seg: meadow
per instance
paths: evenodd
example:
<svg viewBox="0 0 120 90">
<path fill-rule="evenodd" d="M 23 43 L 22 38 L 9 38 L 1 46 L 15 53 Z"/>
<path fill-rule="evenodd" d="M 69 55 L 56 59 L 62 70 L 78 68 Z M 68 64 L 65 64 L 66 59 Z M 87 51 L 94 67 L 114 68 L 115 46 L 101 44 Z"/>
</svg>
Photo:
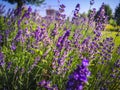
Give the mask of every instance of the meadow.
<svg viewBox="0 0 120 90">
<path fill-rule="evenodd" d="M 91 7 L 91 12 L 87 18 L 79 15 L 80 3 L 76 5 L 72 19 L 73 20 L 66 19 L 66 16 L 64 12 L 66 6 L 60 3 L 59 10 L 57 13 L 57 17 L 53 18 L 49 17 L 41 17 L 34 11 L 29 6 L 27 10 L 20 8 L 13 10 L 8 10 L 6 14 L 3 12 L 4 6 L 0 4 L 0 90 L 120 90 L 120 35 L 119 31 L 117 32 L 110 31 L 106 31 L 105 28 L 107 24 L 107 16 L 105 15 L 104 4 L 102 4 L 99 13 L 99 17 L 95 20 L 96 9 Z"/>
</svg>

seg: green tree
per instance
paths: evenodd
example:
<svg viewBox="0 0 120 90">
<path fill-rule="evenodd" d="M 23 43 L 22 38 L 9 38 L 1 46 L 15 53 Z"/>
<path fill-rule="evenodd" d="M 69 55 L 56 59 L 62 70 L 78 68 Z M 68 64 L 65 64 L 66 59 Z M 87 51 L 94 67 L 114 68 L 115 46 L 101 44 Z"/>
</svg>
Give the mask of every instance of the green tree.
<svg viewBox="0 0 120 90">
<path fill-rule="evenodd" d="M 6 1 L 12 4 L 17 3 L 17 7 L 21 7 L 25 4 L 30 4 L 39 5 L 45 1 L 46 0 L 4 0 L 2 1 Z"/>
<path fill-rule="evenodd" d="M 112 17 L 113 19 L 112 10 L 109 5 L 106 4 L 104 5 L 105 11 L 106 16 L 107 14 L 109 21 Z"/>
<path fill-rule="evenodd" d="M 115 18 L 117 24 L 120 25 L 120 2 L 119 4 L 116 8 L 115 10 L 115 14 L 114 18 Z"/>
</svg>

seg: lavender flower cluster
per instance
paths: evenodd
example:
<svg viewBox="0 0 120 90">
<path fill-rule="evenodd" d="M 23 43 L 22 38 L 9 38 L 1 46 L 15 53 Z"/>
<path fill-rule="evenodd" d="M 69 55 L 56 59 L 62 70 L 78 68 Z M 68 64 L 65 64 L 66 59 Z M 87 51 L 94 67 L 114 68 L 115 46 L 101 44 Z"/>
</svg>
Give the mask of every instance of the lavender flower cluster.
<svg viewBox="0 0 120 90">
<path fill-rule="evenodd" d="M 49 81 L 42 80 L 42 81 L 38 83 L 39 86 L 47 89 L 48 90 L 58 90 L 58 87 L 55 85 L 51 86 L 51 82 Z"/>
<path fill-rule="evenodd" d="M 90 76 L 90 72 L 88 68 L 89 64 L 89 60 L 85 59 L 82 60 L 82 65 L 78 65 L 76 69 L 74 71 L 69 77 L 69 79 L 66 86 L 66 90 L 83 90 L 84 89 L 84 85 L 88 82 L 88 77 Z"/>
</svg>

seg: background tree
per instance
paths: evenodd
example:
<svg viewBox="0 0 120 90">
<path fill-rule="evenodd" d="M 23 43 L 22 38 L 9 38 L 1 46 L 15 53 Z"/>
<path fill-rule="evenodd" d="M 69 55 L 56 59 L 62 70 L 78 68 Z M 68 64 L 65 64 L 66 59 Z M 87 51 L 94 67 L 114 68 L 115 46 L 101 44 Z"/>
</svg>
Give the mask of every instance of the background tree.
<svg viewBox="0 0 120 90">
<path fill-rule="evenodd" d="M 107 14 L 109 21 L 112 17 L 113 19 L 112 11 L 111 7 L 109 5 L 106 4 L 104 5 L 105 11 L 106 16 Z"/>
<path fill-rule="evenodd" d="M 39 5 L 45 1 L 46 0 L 4 0 L 2 1 L 6 1 L 12 4 L 13 4 L 17 3 L 17 7 L 21 7 L 25 4 L 30 4 Z"/>
<path fill-rule="evenodd" d="M 116 8 L 115 10 L 115 14 L 114 18 L 115 18 L 117 24 L 120 25 L 120 2 L 119 4 Z"/>
</svg>

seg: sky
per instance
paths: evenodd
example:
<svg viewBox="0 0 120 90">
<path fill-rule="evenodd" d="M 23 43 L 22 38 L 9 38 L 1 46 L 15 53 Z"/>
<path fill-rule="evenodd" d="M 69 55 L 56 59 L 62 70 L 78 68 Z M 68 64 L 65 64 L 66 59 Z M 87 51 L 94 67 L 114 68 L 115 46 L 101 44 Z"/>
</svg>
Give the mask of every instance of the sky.
<svg viewBox="0 0 120 90">
<path fill-rule="evenodd" d="M 60 4 L 64 4 L 66 6 L 65 11 L 65 13 L 67 16 L 71 16 L 72 14 L 72 12 L 75 8 L 76 4 L 78 4 L 79 2 L 80 6 L 80 13 L 87 12 L 88 11 L 90 7 L 90 2 L 89 4 L 90 0 L 59 0 L 60 2 Z M 59 6 L 58 0 L 45 0 L 44 4 L 45 3 L 47 4 L 43 5 L 37 7 L 33 5 L 27 5 L 30 6 L 33 8 L 34 11 L 35 9 L 38 10 L 41 16 L 45 16 L 46 14 L 45 10 L 49 8 L 58 10 Z M 105 4 L 109 4 L 114 14 L 115 9 L 118 5 L 120 2 L 120 0 L 95 0 L 95 2 L 93 6 L 92 5 L 91 10 L 92 8 L 96 8 L 98 10 L 104 1 Z M 0 4 L 6 5 L 5 9 L 6 11 L 10 8 L 15 8 L 16 6 L 16 4 L 13 5 L 12 3 L 12 5 L 8 3 L 1 0 L 0 0 Z"/>
</svg>

